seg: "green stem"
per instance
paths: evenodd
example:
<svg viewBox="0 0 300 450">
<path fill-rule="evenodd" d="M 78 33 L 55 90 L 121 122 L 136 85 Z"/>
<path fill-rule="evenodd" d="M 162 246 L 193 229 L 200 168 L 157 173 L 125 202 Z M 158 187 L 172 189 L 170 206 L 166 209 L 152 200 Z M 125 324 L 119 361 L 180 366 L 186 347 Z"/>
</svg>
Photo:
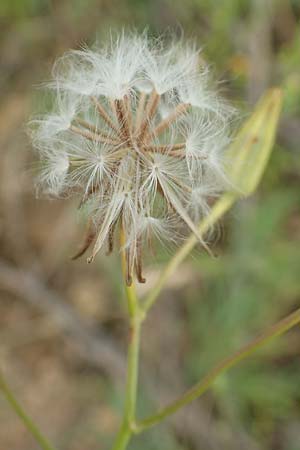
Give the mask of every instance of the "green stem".
<svg viewBox="0 0 300 450">
<path fill-rule="evenodd" d="M 129 344 L 127 362 L 127 373 L 125 405 L 122 424 L 116 438 L 113 448 L 113 450 L 122 450 L 126 449 L 135 428 L 135 423 L 136 403 L 138 379 L 138 365 L 140 341 L 141 319 L 141 312 L 135 290 L 134 284 L 130 285 L 131 286 L 125 285 L 130 325 Z M 124 252 L 122 252 L 122 268 L 124 281 L 126 277 L 126 264 Z M 121 247 L 124 247 L 124 233 L 121 227 L 120 235 Z"/>
<path fill-rule="evenodd" d="M 135 432 L 139 433 L 144 430 L 157 424 L 176 412 L 183 407 L 199 397 L 209 389 L 217 377 L 267 343 L 276 337 L 281 335 L 300 322 L 300 308 L 271 327 L 261 335 L 232 355 L 224 360 L 207 374 L 200 382 L 195 385 L 179 398 L 162 409 L 155 414 L 141 421 L 136 423 Z"/>
<path fill-rule="evenodd" d="M 139 318 L 135 318 L 132 322 L 130 333 L 130 341 L 128 353 L 128 368 L 126 396 L 125 411 L 125 416 L 128 423 L 131 426 L 135 419 L 136 398 L 137 394 L 138 368 L 138 360 L 140 340 L 140 328 L 141 326 Z"/>
<path fill-rule="evenodd" d="M 32 435 L 39 444 L 43 450 L 56 450 L 43 435 L 30 417 L 28 416 L 15 397 L 10 388 L 4 379 L 3 375 L 0 372 L 0 390 L 14 411 L 18 416 L 21 420 L 27 429 Z"/>
<path fill-rule="evenodd" d="M 168 277 L 176 270 L 179 265 L 187 256 L 199 240 L 193 233 L 187 240 L 184 245 L 183 244 L 166 266 L 159 278 L 156 284 L 146 298 L 143 304 L 142 309 L 145 315 L 153 305 L 157 299 Z M 231 207 L 237 199 L 235 195 L 226 193 L 216 203 L 207 217 L 200 223 L 199 228 L 200 233 L 203 234 L 223 216 Z"/>
<path fill-rule="evenodd" d="M 130 342 L 128 352 L 127 372 L 126 395 L 124 412 L 122 424 L 113 447 L 113 450 L 122 450 L 126 449 L 135 427 L 135 420 L 136 400 L 138 376 L 138 358 L 139 354 L 140 332 L 141 322 L 138 316 L 132 322 L 130 333 Z"/>
</svg>

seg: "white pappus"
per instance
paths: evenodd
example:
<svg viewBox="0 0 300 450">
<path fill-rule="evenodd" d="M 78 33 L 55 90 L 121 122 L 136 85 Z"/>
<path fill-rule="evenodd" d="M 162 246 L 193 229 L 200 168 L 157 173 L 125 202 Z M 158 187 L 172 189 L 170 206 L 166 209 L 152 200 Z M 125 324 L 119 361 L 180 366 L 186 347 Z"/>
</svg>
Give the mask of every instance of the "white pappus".
<svg viewBox="0 0 300 450">
<path fill-rule="evenodd" d="M 198 231 L 197 222 L 209 213 L 211 201 L 226 189 L 224 150 L 229 140 L 229 123 L 234 111 L 210 86 L 210 73 L 195 46 L 175 41 L 167 45 L 161 40 L 151 40 L 146 34 L 122 33 L 105 47 L 97 50 L 84 49 L 69 52 L 56 62 L 53 71 L 53 80 L 49 86 L 55 98 L 55 107 L 53 112 L 32 121 L 32 139 L 40 157 L 42 166 L 38 181 L 39 188 L 52 195 L 58 196 L 72 193 L 81 195 L 81 204 L 91 203 L 87 237 L 76 257 L 93 245 L 92 253 L 88 261 L 92 261 L 106 241 L 110 251 L 113 247 L 114 236 L 121 228 L 125 238 L 125 246 L 127 270 L 127 283 L 131 284 L 134 273 L 140 282 L 145 282 L 142 273 L 142 249 L 150 243 L 152 238 L 172 240 L 183 225 L 194 233 L 202 244 L 208 248 Z"/>
</svg>

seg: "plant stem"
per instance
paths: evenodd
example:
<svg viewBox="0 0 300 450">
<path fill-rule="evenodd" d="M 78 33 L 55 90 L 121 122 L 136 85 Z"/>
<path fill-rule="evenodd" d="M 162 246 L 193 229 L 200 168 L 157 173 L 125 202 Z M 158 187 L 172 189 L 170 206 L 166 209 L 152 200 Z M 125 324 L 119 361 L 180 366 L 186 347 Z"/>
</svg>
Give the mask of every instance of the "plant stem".
<svg viewBox="0 0 300 450">
<path fill-rule="evenodd" d="M 136 398 L 138 375 L 138 358 L 139 352 L 140 330 L 141 323 L 139 318 L 135 318 L 132 322 L 130 333 L 130 340 L 128 352 L 127 372 L 126 393 L 124 413 L 122 424 L 113 447 L 113 450 L 122 450 L 126 449 L 135 427 L 135 420 Z"/>
<path fill-rule="evenodd" d="M 179 265 L 187 256 L 199 240 L 194 234 L 192 234 L 187 240 L 184 245 L 183 244 L 166 266 L 159 278 L 156 284 L 146 298 L 142 306 L 142 309 L 145 315 L 153 305 L 157 299 L 168 277 L 176 270 Z M 200 233 L 203 234 L 223 216 L 230 208 L 237 199 L 236 195 L 227 193 L 222 196 L 214 205 L 209 215 L 200 223 L 199 228 Z"/>
<path fill-rule="evenodd" d="M 26 413 L 17 400 L 5 380 L 2 374 L 0 372 L 0 390 L 14 411 L 18 416 L 21 420 L 27 429 L 32 435 L 39 444 L 43 450 L 56 450 L 49 442 L 41 432 L 33 421 Z"/>
<path fill-rule="evenodd" d="M 217 377 L 267 343 L 276 337 L 281 335 L 300 322 L 300 308 L 268 329 L 258 337 L 235 353 L 224 360 L 207 374 L 200 382 L 195 385 L 179 398 L 162 409 L 155 414 L 141 421 L 136 423 L 135 432 L 139 433 L 144 430 L 157 424 L 176 412 L 183 407 L 199 397 L 209 389 Z"/>
<path fill-rule="evenodd" d="M 135 290 L 134 284 L 127 286 L 125 282 L 125 287 L 127 300 L 130 324 L 129 344 L 127 362 L 127 374 L 126 389 L 125 404 L 122 424 L 116 438 L 113 448 L 113 450 L 122 450 L 126 449 L 135 428 L 135 420 L 136 402 L 138 378 L 138 364 L 140 340 L 141 320 L 141 314 Z M 124 252 L 122 251 L 122 267 L 124 283 L 126 278 L 126 262 Z M 121 248 L 124 247 L 124 242 L 125 238 L 123 229 L 121 228 L 120 234 Z"/>
</svg>

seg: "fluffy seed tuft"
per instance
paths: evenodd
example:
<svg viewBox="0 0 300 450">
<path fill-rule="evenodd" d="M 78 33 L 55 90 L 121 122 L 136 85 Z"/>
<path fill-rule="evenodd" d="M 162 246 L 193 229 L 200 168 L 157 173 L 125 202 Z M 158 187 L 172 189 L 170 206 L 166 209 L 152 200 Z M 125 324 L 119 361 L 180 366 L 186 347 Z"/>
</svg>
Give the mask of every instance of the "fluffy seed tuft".
<svg viewBox="0 0 300 450">
<path fill-rule="evenodd" d="M 198 232 L 197 222 L 209 212 L 211 201 L 226 188 L 226 178 L 224 172 L 224 149 L 228 142 L 228 123 L 234 110 L 210 88 L 209 70 L 200 58 L 198 50 L 192 45 L 173 43 L 165 47 L 161 41 L 152 41 L 145 35 L 127 35 L 123 33 L 106 47 L 99 50 L 84 49 L 69 52 L 57 61 L 53 70 L 54 79 L 50 86 L 56 99 L 55 111 L 33 121 L 33 142 L 39 153 L 42 164 L 42 168 L 38 181 L 38 186 L 51 195 L 81 193 L 81 204 L 90 203 L 90 218 L 85 242 L 78 255 L 82 254 L 93 243 L 93 250 L 88 262 L 93 260 L 106 241 L 111 252 L 116 232 L 121 225 L 126 241 L 127 281 L 131 283 L 133 271 L 141 283 L 145 281 L 142 275 L 142 249 L 151 243 L 152 237 L 162 240 L 176 240 L 183 225 L 195 233 L 201 243 L 206 246 Z"/>
</svg>

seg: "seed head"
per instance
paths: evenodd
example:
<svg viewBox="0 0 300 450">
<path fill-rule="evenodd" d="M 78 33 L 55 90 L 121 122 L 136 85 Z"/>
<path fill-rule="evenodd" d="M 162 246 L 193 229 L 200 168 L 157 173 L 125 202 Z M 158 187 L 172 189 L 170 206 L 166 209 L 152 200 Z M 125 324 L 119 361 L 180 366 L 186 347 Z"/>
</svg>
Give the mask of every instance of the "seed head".
<svg viewBox="0 0 300 450">
<path fill-rule="evenodd" d="M 208 68 L 200 58 L 199 51 L 191 45 L 172 43 L 165 47 L 162 41 L 151 41 L 145 34 L 141 36 L 121 34 L 105 48 L 94 50 L 86 49 L 71 51 L 58 60 L 53 69 L 53 81 L 49 84 L 55 97 L 55 111 L 33 121 L 33 142 L 38 151 L 43 165 L 37 183 L 47 193 L 55 196 L 72 193 L 81 195 L 81 205 L 88 204 L 90 217 L 85 241 L 77 256 L 81 255 L 93 243 L 92 253 L 88 261 L 92 261 L 107 240 L 109 251 L 113 249 L 114 233 L 120 226 L 125 236 L 125 247 L 127 267 L 127 284 L 131 283 L 134 270 L 139 282 L 145 282 L 142 273 L 142 250 L 153 238 L 175 240 L 183 224 L 197 236 L 202 245 L 206 246 L 197 229 L 197 222 L 208 213 L 211 200 L 226 188 L 226 178 L 224 174 L 224 149 L 228 143 L 228 123 L 233 111 L 210 87 L 210 76 Z"/>
</svg>

